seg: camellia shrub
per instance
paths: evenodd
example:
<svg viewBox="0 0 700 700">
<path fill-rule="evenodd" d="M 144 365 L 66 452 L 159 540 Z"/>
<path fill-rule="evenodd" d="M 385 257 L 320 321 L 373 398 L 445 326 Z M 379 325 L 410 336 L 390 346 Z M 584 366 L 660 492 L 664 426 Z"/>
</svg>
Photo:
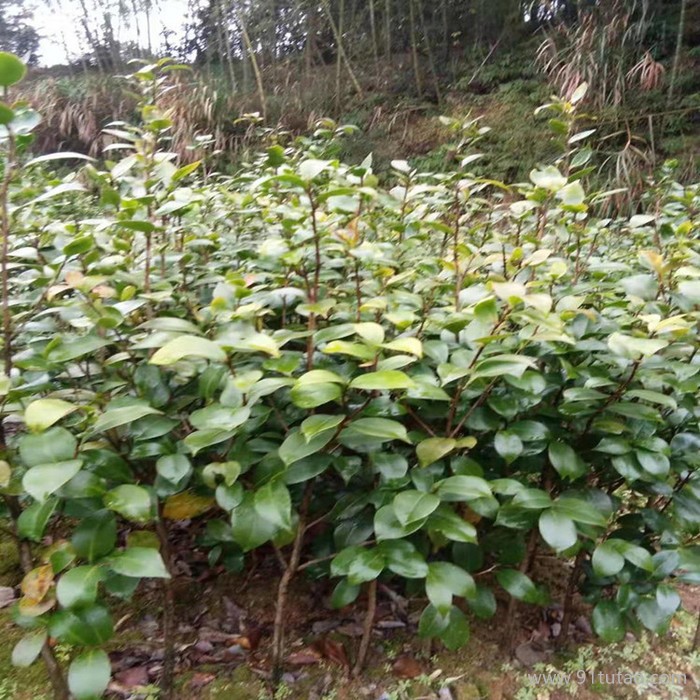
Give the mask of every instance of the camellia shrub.
<svg viewBox="0 0 700 700">
<path fill-rule="evenodd" d="M 371 158 L 352 166 L 328 156 L 347 128 L 323 121 L 312 136 L 294 141 L 268 131 L 268 147 L 231 178 L 207 171 L 205 162 L 179 166 L 168 149 L 169 116 L 158 107 L 172 64 L 143 65 L 131 78 L 142 94 L 141 123 L 108 126 L 113 142 L 101 164 L 67 153 L 31 159 L 31 130 L 40 120 L 30 107 L 11 103 L 11 86 L 24 72 L 16 58 L 0 53 L 2 187 L 2 335 L 0 491 L 16 534 L 25 575 L 13 618 L 27 631 L 12 657 L 25 666 L 42 654 L 58 697 L 89 698 L 103 693 L 111 672 L 103 646 L 113 634 L 112 601 L 131 597 L 143 577 L 163 580 L 164 695 L 171 691 L 173 668 L 173 599 L 169 523 L 174 520 L 205 521 L 209 562 L 241 571 L 248 552 L 279 550 L 280 574 L 271 664 L 280 669 L 288 586 L 297 574 L 331 578 L 333 605 L 349 605 L 366 589 L 368 625 L 356 662 L 359 670 L 368 646 L 379 579 L 428 598 L 417 631 L 454 649 L 469 641 L 469 617 L 514 616 L 497 610 L 495 590 L 527 604 L 547 605 L 548 591 L 532 572 L 536 552 L 545 550 L 571 564 L 560 637 L 566 638 L 574 592 L 591 604 L 593 629 L 606 642 L 621 640 L 629 628 L 664 633 L 680 603 L 677 581 L 700 581 L 700 466 L 698 321 L 700 308 L 699 187 L 676 184 L 667 168 L 630 219 L 596 218 L 596 208 L 615 193 L 586 192 L 592 131 L 577 131 L 585 90 L 546 106 L 563 155 L 556 164 L 535 169 L 526 183 L 505 184 L 471 174 L 475 143 L 485 130 L 476 121 L 450 122 L 464 160 L 458 172 L 420 172 L 398 159 L 384 183 L 373 173 Z M 65 681 L 49 638 L 75 648 Z"/>
</svg>

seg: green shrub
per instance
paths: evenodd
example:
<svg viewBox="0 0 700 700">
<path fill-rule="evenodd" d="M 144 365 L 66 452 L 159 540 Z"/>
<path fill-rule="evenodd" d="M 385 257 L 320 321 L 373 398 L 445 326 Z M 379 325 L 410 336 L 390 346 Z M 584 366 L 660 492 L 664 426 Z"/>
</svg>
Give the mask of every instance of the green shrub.
<svg viewBox="0 0 700 700">
<path fill-rule="evenodd" d="M 283 642 L 284 601 L 291 576 L 305 570 L 333 578 L 333 604 L 346 606 L 380 579 L 423 581 L 428 601 L 418 632 L 459 648 L 469 637 L 469 618 L 495 615 L 497 587 L 527 604 L 545 605 L 549 594 L 528 568 L 538 547 L 575 562 L 571 581 L 593 606 L 593 627 L 605 642 L 621 639 L 629 627 L 664 632 L 680 603 L 675 582 L 699 580 L 700 553 L 694 543 L 700 530 L 698 306 L 700 302 L 700 261 L 697 245 L 698 186 L 680 186 L 668 172 L 639 205 L 650 213 L 617 220 L 596 218 L 596 208 L 612 193 L 585 193 L 588 133 L 575 134 L 577 100 L 549 105 L 566 154 L 554 165 L 532 171 L 529 183 L 511 185 L 470 175 L 472 146 L 484 132 L 475 122 L 450 122 L 463 160 L 461 173 L 418 172 L 406 161 L 394 160 L 390 185 L 380 186 L 370 159 L 355 167 L 326 156 L 348 129 L 326 122 L 313 135 L 287 147 L 274 143 L 234 177 L 217 176 L 200 163 L 179 168 L 166 148 L 172 121 L 157 105 L 167 86 L 168 62 L 141 68 L 133 78 L 142 91 L 141 124 L 109 126 L 115 142 L 103 167 L 93 162 L 61 178 L 49 175 L 50 158 L 28 159 L 32 113 L 19 105 L 1 135 L 4 161 L 4 372 L 0 384 L 4 421 L 2 491 L 21 538 L 39 543 L 47 531 L 72 532 L 28 566 L 15 619 L 29 630 L 16 655 L 20 663 L 32 662 L 48 635 L 77 648 L 68 679 L 76 698 L 101 694 L 109 677 L 108 657 L 99 648 L 113 633 L 108 601 L 132 595 L 141 578 L 171 576 L 167 521 L 205 517 L 210 560 L 239 570 L 247 553 L 273 544 L 284 551 L 273 652 L 278 665 Z"/>
</svg>

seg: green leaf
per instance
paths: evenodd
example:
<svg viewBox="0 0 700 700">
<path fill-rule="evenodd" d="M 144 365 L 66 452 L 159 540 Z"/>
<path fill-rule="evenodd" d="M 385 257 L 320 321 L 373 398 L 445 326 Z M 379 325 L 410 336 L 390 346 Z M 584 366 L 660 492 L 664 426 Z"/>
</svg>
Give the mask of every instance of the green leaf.
<svg viewBox="0 0 700 700">
<path fill-rule="evenodd" d="M 195 456 L 201 451 L 212 445 L 220 443 L 230 439 L 235 435 L 235 431 L 225 431 L 217 429 L 209 429 L 205 430 L 201 430 L 190 433 L 183 441 L 192 455 Z"/>
<path fill-rule="evenodd" d="M 426 580 L 426 592 L 431 603 L 443 615 L 447 614 L 451 608 L 453 595 L 467 597 L 475 593 L 476 587 L 472 576 L 456 565 L 446 562 L 434 562 L 429 564 Z"/>
<path fill-rule="evenodd" d="M 474 500 L 481 498 L 489 498 L 492 496 L 489 484 L 484 479 L 480 477 L 461 475 L 456 475 L 442 480 L 437 483 L 435 492 L 439 499 L 444 502 L 460 502 Z"/>
<path fill-rule="evenodd" d="M 450 623 L 450 615 L 441 615 L 434 605 L 429 604 L 424 610 L 419 621 L 418 630 L 419 637 L 426 638 L 436 637 L 442 634 L 447 628 Z"/>
<path fill-rule="evenodd" d="M 448 623 L 445 629 L 441 632 L 439 636 L 446 648 L 451 651 L 454 651 L 465 645 L 469 641 L 470 635 L 470 629 L 468 621 L 463 612 L 455 606 L 452 606 L 448 616 Z"/>
<path fill-rule="evenodd" d="M 543 538 L 551 547 L 557 551 L 563 551 L 573 546 L 577 541 L 577 530 L 574 521 L 562 514 L 550 509 L 542 512 L 539 519 L 539 531 Z"/>
<path fill-rule="evenodd" d="M 272 539 L 277 533 L 279 528 L 275 524 L 259 515 L 255 507 L 253 494 L 247 492 L 241 502 L 233 509 L 231 514 L 232 534 L 235 542 L 246 552 L 251 550 Z"/>
<path fill-rule="evenodd" d="M 26 73 L 26 66 L 18 57 L 11 53 L 0 50 L 0 86 L 7 87 L 17 83 L 22 80 Z"/>
<path fill-rule="evenodd" d="M 186 477 L 192 473 L 192 466 L 190 461 L 185 455 L 179 454 L 166 455 L 159 458 L 156 463 L 156 470 L 160 477 L 173 484 L 178 484 Z"/>
<path fill-rule="evenodd" d="M 406 537 L 422 527 L 423 521 L 415 521 L 407 526 L 402 525 L 396 516 L 393 505 L 388 505 L 380 508 L 376 511 L 374 521 L 374 528 L 376 537 L 378 541 L 386 540 L 401 539 Z"/>
<path fill-rule="evenodd" d="M 210 430 L 216 430 L 226 432 L 232 431 L 246 423 L 250 416 L 250 408 L 246 406 L 235 408 L 224 406 L 216 402 L 205 408 L 194 411 L 190 414 L 190 422 L 194 428 L 201 431 Z"/>
<path fill-rule="evenodd" d="M 254 499 L 254 503 L 255 509 L 259 515 L 281 529 L 288 530 L 291 528 L 291 512 L 292 508 L 290 492 L 281 480 L 274 480 L 269 482 L 255 492 Z"/>
<path fill-rule="evenodd" d="M 579 181 L 575 181 L 566 185 L 557 192 L 556 197 L 558 199 L 565 205 L 570 206 L 577 206 L 583 204 L 585 200 L 585 192 Z"/>
<path fill-rule="evenodd" d="M 417 550 L 414 545 L 407 541 L 403 540 L 388 540 L 380 543 L 379 548 L 386 560 L 386 565 L 391 571 L 404 578 L 412 579 L 423 578 L 428 574 L 428 567 L 423 556 Z"/>
<path fill-rule="evenodd" d="M 388 390 L 407 389 L 413 387 L 414 383 L 409 376 L 402 372 L 397 370 L 383 370 L 385 371 L 372 372 L 361 375 L 352 380 L 349 386 L 354 389 L 372 391 L 376 390 L 381 391 Z"/>
<path fill-rule="evenodd" d="M 483 619 L 491 618 L 495 615 L 497 607 L 495 597 L 493 593 L 489 588 L 477 586 L 475 592 L 471 595 L 467 597 L 467 603 L 476 616 Z"/>
<path fill-rule="evenodd" d="M 649 357 L 655 354 L 669 345 L 668 341 L 660 339 L 640 338 L 625 335 L 617 332 L 612 334 L 608 340 L 608 346 L 613 353 L 634 360 L 638 360 L 645 357 Z"/>
<path fill-rule="evenodd" d="M 117 537 L 117 529 L 116 520 L 110 511 L 102 511 L 83 519 L 76 528 L 71 539 L 71 543 L 78 556 L 88 561 L 92 562 L 110 553 L 115 548 Z"/>
<path fill-rule="evenodd" d="M 26 472 L 22 480 L 24 490 L 37 501 L 42 502 L 59 489 L 79 472 L 83 463 L 82 460 L 70 460 L 68 461 L 41 465 L 33 467 Z"/>
<path fill-rule="evenodd" d="M 100 649 L 94 649 L 85 652 L 73 659 L 68 671 L 68 686 L 76 700 L 90 700 L 101 697 L 108 686 L 111 675 L 111 666 L 109 658 L 106 652 Z"/>
<path fill-rule="evenodd" d="M 329 167 L 330 161 L 314 159 L 308 159 L 301 162 L 298 167 L 298 172 L 301 177 L 306 180 L 312 180 Z"/>
<path fill-rule="evenodd" d="M 298 430 L 292 430 L 288 435 L 280 447 L 278 453 L 284 464 L 288 466 L 323 449 L 329 443 L 333 437 L 335 430 L 327 430 L 318 434 L 307 442 L 303 434 Z"/>
<path fill-rule="evenodd" d="M 153 517 L 154 513 L 150 495 L 148 491 L 142 487 L 131 484 L 124 484 L 106 493 L 104 497 L 104 502 L 106 507 L 118 513 L 127 519 L 135 522 L 144 523 L 150 521 Z"/>
<path fill-rule="evenodd" d="M 432 513 L 427 524 L 428 529 L 436 531 L 440 533 L 449 540 L 460 542 L 472 543 L 477 542 L 476 529 L 473 525 L 445 506 L 441 506 Z"/>
<path fill-rule="evenodd" d="M 167 366 L 174 364 L 187 357 L 193 357 L 207 359 L 213 362 L 226 362 L 226 354 L 220 346 L 209 340 L 202 337 L 191 335 L 183 335 L 170 340 L 153 355 L 150 360 L 151 364 Z"/>
<path fill-rule="evenodd" d="M 528 368 L 535 366 L 535 359 L 526 356 L 505 354 L 485 359 L 477 363 L 474 369 L 470 382 L 480 378 L 488 378 L 506 376 L 520 378 Z"/>
<path fill-rule="evenodd" d="M 608 519 L 606 515 L 591 504 L 585 501 L 569 497 L 561 497 L 551 505 L 553 511 L 576 522 L 601 527 L 605 527 Z"/>
<path fill-rule="evenodd" d="M 40 631 L 31 633 L 24 636 L 13 648 L 11 660 L 13 665 L 17 667 L 28 667 L 37 659 L 47 638 L 47 633 L 42 630 Z"/>
<path fill-rule="evenodd" d="M 351 562 L 347 571 L 347 575 L 349 583 L 356 585 L 376 579 L 386 566 L 386 562 L 383 552 L 378 548 L 371 549 L 365 548 L 358 552 Z"/>
<path fill-rule="evenodd" d="M 635 612 L 638 618 L 645 627 L 656 634 L 665 634 L 668 630 L 673 614 L 662 609 L 656 600 L 647 599 L 641 602 L 637 607 Z"/>
<path fill-rule="evenodd" d="M 79 566 L 68 571 L 61 576 L 57 584 L 56 593 L 57 598 L 62 607 L 67 608 L 94 603 L 97 596 L 98 583 L 103 579 L 104 571 L 100 566 Z"/>
<path fill-rule="evenodd" d="M 674 587 L 668 584 L 660 584 L 657 588 L 655 598 L 659 609 L 664 616 L 669 616 L 674 614 L 681 604 L 681 598 L 680 596 Z"/>
<path fill-rule="evenodd" d="M 665 477 L 670 472 L 670 461 L 665 455 L 659 452 L 653 452 L 646 450 L 638 449 L 635 453 L 637 460 L 644 471 L 656 477 Z"/>
<path fill-rule="evenodd" d="M 17 523 L 17 529 L 20 537 L 34 541 L 39 542 L 43 536 L 47 524 L 57 507 L 58 500 L 54 498 L 50 498 L 40 503 L 34 503 L 20 513 Z"/>
<path fill-rule="evenodd" d="M 46 398 L 37 400 L 30 403 L 25 410 L 24 419 L 26 424 L 30 431 L 35 432 L 39 432 L 45 430 L 65 416 L 78 409 L 79 407 L 63 400 Z"/>
<path fill-rule="evenodd" d="M 361 360 L 368 362 L 374 360 L 377 351 L 368 345 L 360 343 L 354 343 L 338 340 L 334 340 L 326 345 L 323 349 L 324 354 L 346 354 Z"/>
<path fill-rule="evenodd" d="M 624 639 L 626 631 L 624 621 L 621 613 L 616 604 L 612 601 L 600 601 L 593 610 L 592 619 L 593 628 L 598 636 L 604 641 L 610 643 L 618 642 Z"/>
<path fill-rule="evenodd" d="M 381 418 L 360 418 L 349 424 L 352 430 L 374 438 L 379 438 L 383 440 L 400 440 L 404 442 L 411 443 L 405 427 L 397 421 Z"/>
<path fill-rule="evenodd" d="M 301 424 L 300 428 L 306 440 L 309 441 L 317 435 L 326 431 L 336 428 L 344 420 L 345 416 L 341 415 L 316 414 L 305 419 Z"/>
<path fill-rule="evenodd" d="M 421 467 L 426 467 L 435 462 L 441 459 L 453 451 L 457 445 L 457 440 L 450 438 L 433 437 L 422 441 L 416 446 L 416 453 Z"/>
<path fill-rule="evenodd" d="M 19 444 L 20 455 L 25 465 L 31 467 L 44 464 L 62 462 L 73 460 L 77 450 L 77 439 L 65 429 L 60 427 L 54 427 L 42 433 L 34 435 L 26 435 L 21 438 Z"/>
<path fill-rule="evenodd" d="M 371 344 L 380 345 L 384 340 L 385 334 L 384 329 L 380 324 L 372 322 L 354 323 L 353 328 L 355 333 Z"/>
<path fill-rule="evenodd" d="M 4 102 L 0 101 L 0 126 L 6 126 L 12 122 L 15 116 L 15 112 Z"/>
<path fill-rule="evenodd" d="M 535 169 L 530 172 L 530 179 L 536 186 L 553 191 L 559 190 L 566 185 L 567 180 L 556 167 L 551 165 L 541 169 Z"/>
<path fill-rule="evenodd" d="M 496 435 L 494 441 L 494 446 L 499 455 L 503 457 L 507 464 L 510 464 L 522 454 L 524 447 L 520 438 L 514 433 L 507 431 L 499 431 Z"/>
<path fill-rule="evenodd" d="M 405 527 L 407 527 L 414 523 L 425 520 L 440 504 L 440 499 L 435 495 L 414 490 L 409 490 L 402 492 L 395 496 L 393 503 L 394 512 L 399 522 Z"/>
<path fill-rule="evenodd" d="M 162 412 L 150 406 L 140 404 L 136 405 L 126 406 L 106 410 L 97 420 L 91 430 L 91 434 L 106 432 L 113 429 L 133 422 L 148 415 L 158 414 L 162 414 Z"/>
<path fill-rule="evenodd" d="M 384 479 L 388 480 L 397 479 L 402 477 L 408 472 L 408 460 L 402 455 L 391 453 L 379 452 L 370 454 L 370 459 L 376 471 L 380 473 Z"/>
<path fill-rule="evenodd" d="M 516 493 L 512 501 L 512 505 L 528 510 L 542 510 L 548 508 L 552 505 L 552 501 L 548 493 L 539 489 L 527 488 Z"/>
<path fill-rule="evenodd" d="M 567 443 L 557 441 L 550 443 L 548 451 L 550 461 L 552 465 L 561 476 L 570 480 L 577 479 L 586 473 L 587 469 L 587 465 L 583 461 Z"/>
<path fill-rule="evenodd" d="M 152 547 L 134 547 L 127 548 L 111 557 L 108 562 L 111 569 L 116 573 L 126 577 L 147 578 L 170 578 L 160 553 Z"/>
<path fill-rule="evenodd" d="M 597 575 L 605 577 L 614 576 L 622 570 L 625 562 L 624 557 L 620 554 L 619 549 L 616 545 L 617 540 L 607 540 L 598 545 L 592 556 L 592 563 L 593 569 Z"/>
<path fill-rule="evenodd" d="M 241 465 L 235 461 L 228 461 L 222 463 L 216 462 L 208 464 L 202 471 L 202 479 L 206 485 L 212 488 L 216 488 L 217 482 L 216 476 L 221 476 L 226 486 L 232 486 L 238 478 L 241 472 Z"/>
<path fill-rule="evenodd" d="M 360 584 L 352 584 L 346 579 L 342 579 L 336 586 L 331 597 L 331 605 L 334 609 L 338 609 L 350 604 L 356 600 L 359 595 L 362 588 Z"/>
<path fill-rule="evenodd" d="M 103 644 L 113 636 L 113 625 L 111 617 L 107 609 L 97 604 L 90 605 L 68 610 L 67 609 L 60 610 L 52 615 L 49 624 L 49 635 L 61 641 L 78 646 L 98 646 Z"/>
<path fill-rule="evenodd" d="M 297 383 L 290 391 L 290 397 L 293 403 L 300 408 L 307 409 L 315 408 L 330 402 L 339 400 L 342 395 L 342 388 L 336 383 L 317 383 L 303 384 Z"/>
<path fill-rule="evenodd" d="M 402 353 L 413 355 L 418 358 L 422 358 L 423 354 L 423 347 L 422 343 L 418 338 L 412 337 L 401 337 L 382 345 L 382 348 Z"/>
<path fill-rule="evenodd" d="M 542 604 L 546 601 L 546 597 L 543 592 L 534 584 L 530 578 L 521 572 L 513 569 L 502 569 L 496 572 L 496 578 L 499 584 L 513 597 L 524 602 L 534 604 Z"/>
</svg>

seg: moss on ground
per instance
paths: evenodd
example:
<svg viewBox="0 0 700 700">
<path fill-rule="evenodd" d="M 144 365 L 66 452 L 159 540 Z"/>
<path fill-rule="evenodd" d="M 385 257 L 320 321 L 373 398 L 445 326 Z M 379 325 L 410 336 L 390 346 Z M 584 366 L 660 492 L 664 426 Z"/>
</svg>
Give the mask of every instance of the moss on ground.
<svg viewBox="0 0 700 700">
<path fill-rule="evenodd" d="M 23 635 L 23 631 L 14 625 L 7 610 L 1 610 L 0 615 L 0 638 L 2 642 L 0 646 L 0 700 L 50 700 L 50 694 L 47 676 L 41 663 L 37 662 L 27 668 L 18 668 L 12 665 L 11 660 L 12 651 L 15 645 Z"/>
</svg>

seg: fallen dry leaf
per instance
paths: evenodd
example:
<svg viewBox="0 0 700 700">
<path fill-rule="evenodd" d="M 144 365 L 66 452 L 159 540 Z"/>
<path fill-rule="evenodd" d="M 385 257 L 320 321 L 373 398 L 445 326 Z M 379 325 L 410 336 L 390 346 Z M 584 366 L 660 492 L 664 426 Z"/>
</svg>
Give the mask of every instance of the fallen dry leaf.
<svg viewBox="0 0 700 700">
<path fill-rule="evenodd" d="M 15 596 L 13 588 L 9 587 L 0 587 L 0 609 L 1 609 L 10 605 L 15 602 Z"/>
<path fill-rule="evenodd" d="M 392 667 L 392 672 L 396 677 L 406 679 L 416 678 L 422 674 L 422 669 L 421 665 L 413 656 L 404 655 L 397 658 Z"/>
<path fill-rule="evenodd" d="M 135 666 L 114 674 L 114 679 L 123 687 L 127 688 L 132 688 L 136 686 L 143 686 L 149 684 L 149 678 L 148 671 L 146 666 Z"/>
<path fill-rule="evenodd" d="M 328 638 L 322 638 L 313 644 L 313 648 L 317 650 L 325 658 L 339 665 L 344 668 L 349 668 L 349 662 L 345 648 L 341 643 Z"/>
<path fill-rule="evenodd" d="M 287 663 L 294 665 L 312 665 L 320 662 L 322 658 L 321 654 L 318 650 L 311 647 L 307 647 L 291 654 L 287 658 Z"/>
</svg>

